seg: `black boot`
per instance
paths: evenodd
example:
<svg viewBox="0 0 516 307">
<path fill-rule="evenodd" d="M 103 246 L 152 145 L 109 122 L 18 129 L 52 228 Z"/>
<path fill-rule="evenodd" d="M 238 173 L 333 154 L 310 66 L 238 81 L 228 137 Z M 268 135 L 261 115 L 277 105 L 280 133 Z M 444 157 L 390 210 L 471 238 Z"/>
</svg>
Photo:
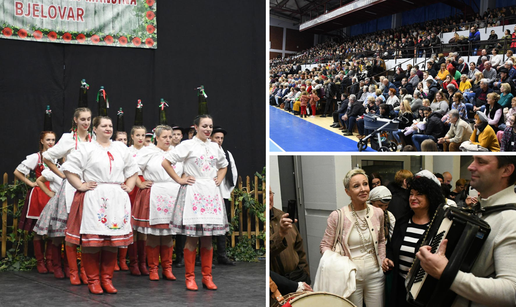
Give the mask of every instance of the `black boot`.
<svg viewBox="0 0 516 307">
<path fill-rule="evenodd" d="M 218 264 L 229 265 L 236 265 L 236 263 L 228 258 L 226 254 L 226 241 L 227 239 L 225 235 L 220 235 L 222 236 L 217 236 L 217 256 Z"/>
</svg>

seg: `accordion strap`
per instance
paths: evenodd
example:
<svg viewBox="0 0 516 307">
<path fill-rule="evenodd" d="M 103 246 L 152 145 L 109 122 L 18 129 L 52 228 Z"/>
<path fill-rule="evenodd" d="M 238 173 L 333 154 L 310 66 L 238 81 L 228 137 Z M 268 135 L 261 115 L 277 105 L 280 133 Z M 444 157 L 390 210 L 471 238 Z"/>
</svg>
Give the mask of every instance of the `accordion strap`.
<svg viewBox="0 0 516 307">
<path fill-rule="evenodd" d="M 505 205 L 500 205 L 487 207 L 482 209 L 481 211 L 484 216 L 493 213 L 508 210 L 516 210 L 516 204 L 503 204 Z"/>
</svg>

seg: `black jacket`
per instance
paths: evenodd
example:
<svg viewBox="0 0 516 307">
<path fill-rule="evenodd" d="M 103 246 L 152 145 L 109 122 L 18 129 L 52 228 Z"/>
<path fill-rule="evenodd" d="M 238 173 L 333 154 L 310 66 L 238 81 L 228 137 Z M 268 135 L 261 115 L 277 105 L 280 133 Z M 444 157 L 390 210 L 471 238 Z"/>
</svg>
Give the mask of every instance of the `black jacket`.
<svg viewBox="0 0 516 307">
<path fill-rule="evenodd" d="M 434 81 L 432 85 L 429 88 L 428 94 L 427 95 L 427 99 L 431 100 L 429 101 L 432 102 L 435 98 L 436 93 L 440 90 L 439 89 L 437 83 Z"/>
<path fill-rule="evenodd" d="M 387 274 L 392 274 L 392 281 L 391 297 L 390 306 L 410 306 L 407 302 L 405 297 L 399 297 L 403 289 L 398 289 L 399 279 L 402 278 L 399 274 L 399 252 L 405 236 L 409 221 L 413 215 L 413 213 L 409 208 L 409 211 L 399 218 L 396 218 L 396 221 L 392 237 L 390 241 L 386 247 L 386 257 L 393 261 L 394 265 L 393 269 Z M 423 240 L 423 236 L 421 236 L 417 244 L 420 246 Z M 391 207 L 389 206 L 389 212 Z"/>
<path fill-rule="evenodd" d="M 434 113 L 431 113 L 427 120 L 426 128 L 424 132 L 425 132 L 426 135 L 430 135 L 434 137 L 436 140 L 444 136 L 445 132 L 444 125 L 441 119 L 443 115 L 437 112 L 432 112 Z"/>
<path fill-rule="evenodd" d="M 362 103 L 355 101 L 350 107 L 349 104 L 346 112 L 346 116 L 347 114 L 348 118 L 350 117 L 356 117 L 360 115 L 363 115 L 365 111 L 365 109 Z"/>
<path fill-rule="evenodd" d="M 391 182 L 386 187 L 391 191 L 392 197 L 391 201 L 389 204 L 389 211 L 394 215 L 397 220 L 410 211 L 409 202 L 409 190 L 405 189 L 393 182 Z"/>
</svg>

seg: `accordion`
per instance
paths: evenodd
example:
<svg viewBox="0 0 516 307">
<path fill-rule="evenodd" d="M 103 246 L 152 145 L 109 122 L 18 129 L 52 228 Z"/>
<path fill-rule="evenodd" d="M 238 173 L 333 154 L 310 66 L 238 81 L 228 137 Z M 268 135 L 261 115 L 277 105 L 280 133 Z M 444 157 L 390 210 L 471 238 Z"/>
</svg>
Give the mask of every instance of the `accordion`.
<svg viewBox="0 0 516 307">
<path fill-rule="evenodd" d="M 440 206 L 437 210 L 429 227 L 423 239 L 422 244 L 431 246 L 431 252 L 436 253 L 443 239 L 448 239 L 448 242 L 445 255 L 449 261 L 442 274 L 441 278 L 438 280 L 429 275 L 422 269 L 419 259 L 416 257 L 406 279 L 407 297 L 407 302 L 414 306 L 450 306 L 457 295 L 449 289 L 458 271 L 470 272 L 481 248 L 490 233 L 490 226 L 484 221 L 474 214 L 465 212 L 453 207 L 445 206 Z"/>
</svg>

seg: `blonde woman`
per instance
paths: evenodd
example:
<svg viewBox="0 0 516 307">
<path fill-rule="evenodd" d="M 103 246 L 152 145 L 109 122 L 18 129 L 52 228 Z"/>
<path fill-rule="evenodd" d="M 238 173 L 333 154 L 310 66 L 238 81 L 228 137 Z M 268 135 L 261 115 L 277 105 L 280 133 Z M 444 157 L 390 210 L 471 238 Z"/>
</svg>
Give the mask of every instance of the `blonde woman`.
<svg viewBox="0 0 516 307">
<path fill-rule="evenodd" d="M 384 228 L 384 214 L 382 209 L 367 204 L 370 190 L 366 173 L 361 169 L 355 169 L 348 172 L 343 181 L 346 194 L 351 198 L 351 203 L 341 208 L 344 212 L 344 217 L 341 241 L 345 256 L 349 257 L 357 267 L 356 291 L 349 298 L 356 306 L 362 307 L 365 302 L 368 307 L 382 307 L 384 303 L 384 277 L 381 265 L 385 258 L 386 252 Z M 333 211 L 329 217 L 325 233 L 320 245 L 321 254 L 332 249 L 338 222 L 339 211 Z"/>
</svg>

